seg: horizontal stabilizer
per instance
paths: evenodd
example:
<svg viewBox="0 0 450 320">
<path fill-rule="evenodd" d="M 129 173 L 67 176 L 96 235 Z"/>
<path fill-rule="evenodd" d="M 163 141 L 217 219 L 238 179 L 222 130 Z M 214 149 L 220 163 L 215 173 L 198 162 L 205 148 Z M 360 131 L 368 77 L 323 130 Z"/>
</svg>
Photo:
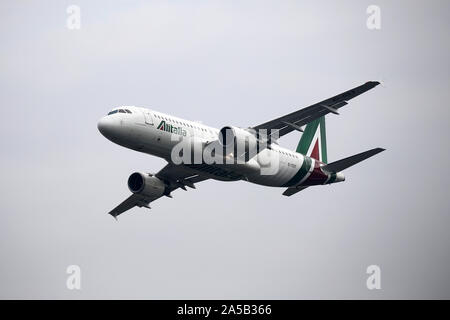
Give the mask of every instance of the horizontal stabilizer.
<svg viewBox="0 0 450 320">
<path fill-rule="evenodd" d="M 294 187 L 286 189 L 283 193 L 283 195 L 288 196 L 290 196 L 307 188 L 309 186 L 302 186 L 300 187 Z"/>
<path fill-rule="evenodd" d="M 375 155 L 383 151 L 385 151 L 385 149 L 381 148 L 376 148 L 371 150 L 354 155 L 334 162 L 322 167 L 322 170 L 325 170 L 331 172 L 339 172 L 348 168 L 354 165 Z"/>
</svg>

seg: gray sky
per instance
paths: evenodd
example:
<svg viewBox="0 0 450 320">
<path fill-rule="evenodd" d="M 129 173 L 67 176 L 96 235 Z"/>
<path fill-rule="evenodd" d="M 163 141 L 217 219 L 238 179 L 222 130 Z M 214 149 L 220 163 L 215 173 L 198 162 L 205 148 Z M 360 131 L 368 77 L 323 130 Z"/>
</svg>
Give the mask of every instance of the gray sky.
<svg viewBox="0 0 450 320">
<path fill-rule="evenodd" d="M 254 299 L 345 298 L 450 298 L 449 173 L 449 20 L 449 1 L 271 1 L 172 1 L 168 2 L 96 1 L 0 1 L 0 102 L 3 118 L 1 130 L 0 298 L 190 298 L 250 298 Z M 310 188 L 288 199 L 281 195 L 283 189 L 267 188 L 242 182 L 228 183 L 209 181 L 197 185 L 197 191 L 176 191 L 173 199 L 164 198 L 154 202 L 152 210 L 134 209 L 120 217 L 118 223 L 106 213 L 129 195 L 125 180 L 134 171 L 158 172 L 165 161 L 114 145 L 97 132 L 96 121 L 113 107 L 121 105 L 144 106 L 187 119 L 198 120 L 219 128 L 225 125 L 252 126 L 314 103 L 370 80 L 381 80 L 385 84 L 351 101 L 338 116 L 327 116 L 328 154 L 331 161 L 379 146 L 388 151 L 346 171 L 346 183 Z M 80 265 L 82 272 L 82 290 L 73 291 L 66 289 L 67 265 Z M 381 30 L 366 29 L 366 7 L 372 3 L 381 7 Z M 373 264 L 381 266 L 381 290 L 366 289 L 366 267 Z M 73 3 L 81 8 L 81 30 L 68 30 L 66 8 Z M 280 143 L 293 149 L 300 136 L 294 133 Z"/>
</svg>

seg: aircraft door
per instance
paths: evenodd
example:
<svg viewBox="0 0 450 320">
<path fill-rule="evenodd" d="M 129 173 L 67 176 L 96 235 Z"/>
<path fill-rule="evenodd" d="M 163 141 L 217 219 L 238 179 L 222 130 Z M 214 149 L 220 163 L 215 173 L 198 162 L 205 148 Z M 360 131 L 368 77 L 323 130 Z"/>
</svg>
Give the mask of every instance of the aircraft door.
<svg viewBox="0 0 450 320">
<path fill-rule="evenodd" d="M 149 125 L 154 125 L 153 120 L 153 119 L 150 112 L 146 110 L 144 112 L 143 110 L 145 121 L 145 123 Z"/>
</svg>

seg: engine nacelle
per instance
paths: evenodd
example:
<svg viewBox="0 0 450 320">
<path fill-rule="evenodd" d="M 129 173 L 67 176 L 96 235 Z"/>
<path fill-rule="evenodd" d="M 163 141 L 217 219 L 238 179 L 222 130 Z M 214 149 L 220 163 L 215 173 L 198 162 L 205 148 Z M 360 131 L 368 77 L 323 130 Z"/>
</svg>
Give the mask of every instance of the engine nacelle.
<svg viewBox="0 0 450 320">
<path fill-rule="evenodd" d="M 219 132 L 219 141 L 221 145 L 226 147 L 229 146 L 236 145 L 239 143 L 256 143 L 257 139 L 255 135 L 248 131 L 237 127 L 229 126 L 224 126 Z"/>
<path fill-rule="evenodd" d="M 158 178 L 145 173 L 137 172 L 131 174 L 128 180 L 128 187 L 131 192 L 136 194 L 140 194 L 151 197 L 158 197 L 163 195 L 165 191 L 166 187 L 164 182 Z"/>
<path fill-rule="evenodd" d="M 257 137 L 256 132 L 252 132 L 241 128 L 230 126 L 224 126 L 219 132 L 219 141 L 226 151 L 225 156 L 229 156 L 232 152 L 235 157 L 240 155 L 245 154 L 245 160 L 246 162 L 254 156 L 263 149 L 268 146 L 267 140 L 266 138 L 266 143 Z"/>
</svg>

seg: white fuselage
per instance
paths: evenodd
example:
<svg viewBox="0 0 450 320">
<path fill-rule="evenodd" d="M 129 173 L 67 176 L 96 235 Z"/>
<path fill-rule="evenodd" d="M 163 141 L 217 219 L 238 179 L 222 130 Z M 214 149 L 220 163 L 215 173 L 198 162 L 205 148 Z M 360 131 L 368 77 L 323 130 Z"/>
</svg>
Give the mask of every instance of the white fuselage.
<svg viewBox="0 0 450 320">
<path fill-rule="evenodd" d="M 110 140 L 124 147 L 166 159 L 168 162 L 172 162 L 171 154 L 174 147 L 179 141 L 178 137 L 188 137 L 206 144 L 218 140 L 219 129 L 214 128 L 200 123 L 179 118 L 159 112 L 139 107 L 120 107 L 115 109 L 99 121 L 98 127 L 102 134 Z M 193 172 L 207 176 L 213 179 L 225 181 L 245 180 L 254 183 L 267 186 L 282 187 L 291 186 L 294 179 L 294 186 L 304 183 L 319 164 L 317 160 L 303 156 L 302 154 L 280 147 L 277 143 L 272 143 L 271 147 L 263 150 L 256 156 L 241 164 L 225 164 L 212 166 L 201 164 L 187 165 Z M 306 157 L 310 161 L 311 165 L 306 168 L 307 173 L 299 181 L 295 181 L 295 175 L 299 173 L 301 167 Z M 261 170 L 267 162 L 263 162 L 259 159 L 271 159 L 270 161 L 277 161 L 275 169 Z"/>
</svg>

